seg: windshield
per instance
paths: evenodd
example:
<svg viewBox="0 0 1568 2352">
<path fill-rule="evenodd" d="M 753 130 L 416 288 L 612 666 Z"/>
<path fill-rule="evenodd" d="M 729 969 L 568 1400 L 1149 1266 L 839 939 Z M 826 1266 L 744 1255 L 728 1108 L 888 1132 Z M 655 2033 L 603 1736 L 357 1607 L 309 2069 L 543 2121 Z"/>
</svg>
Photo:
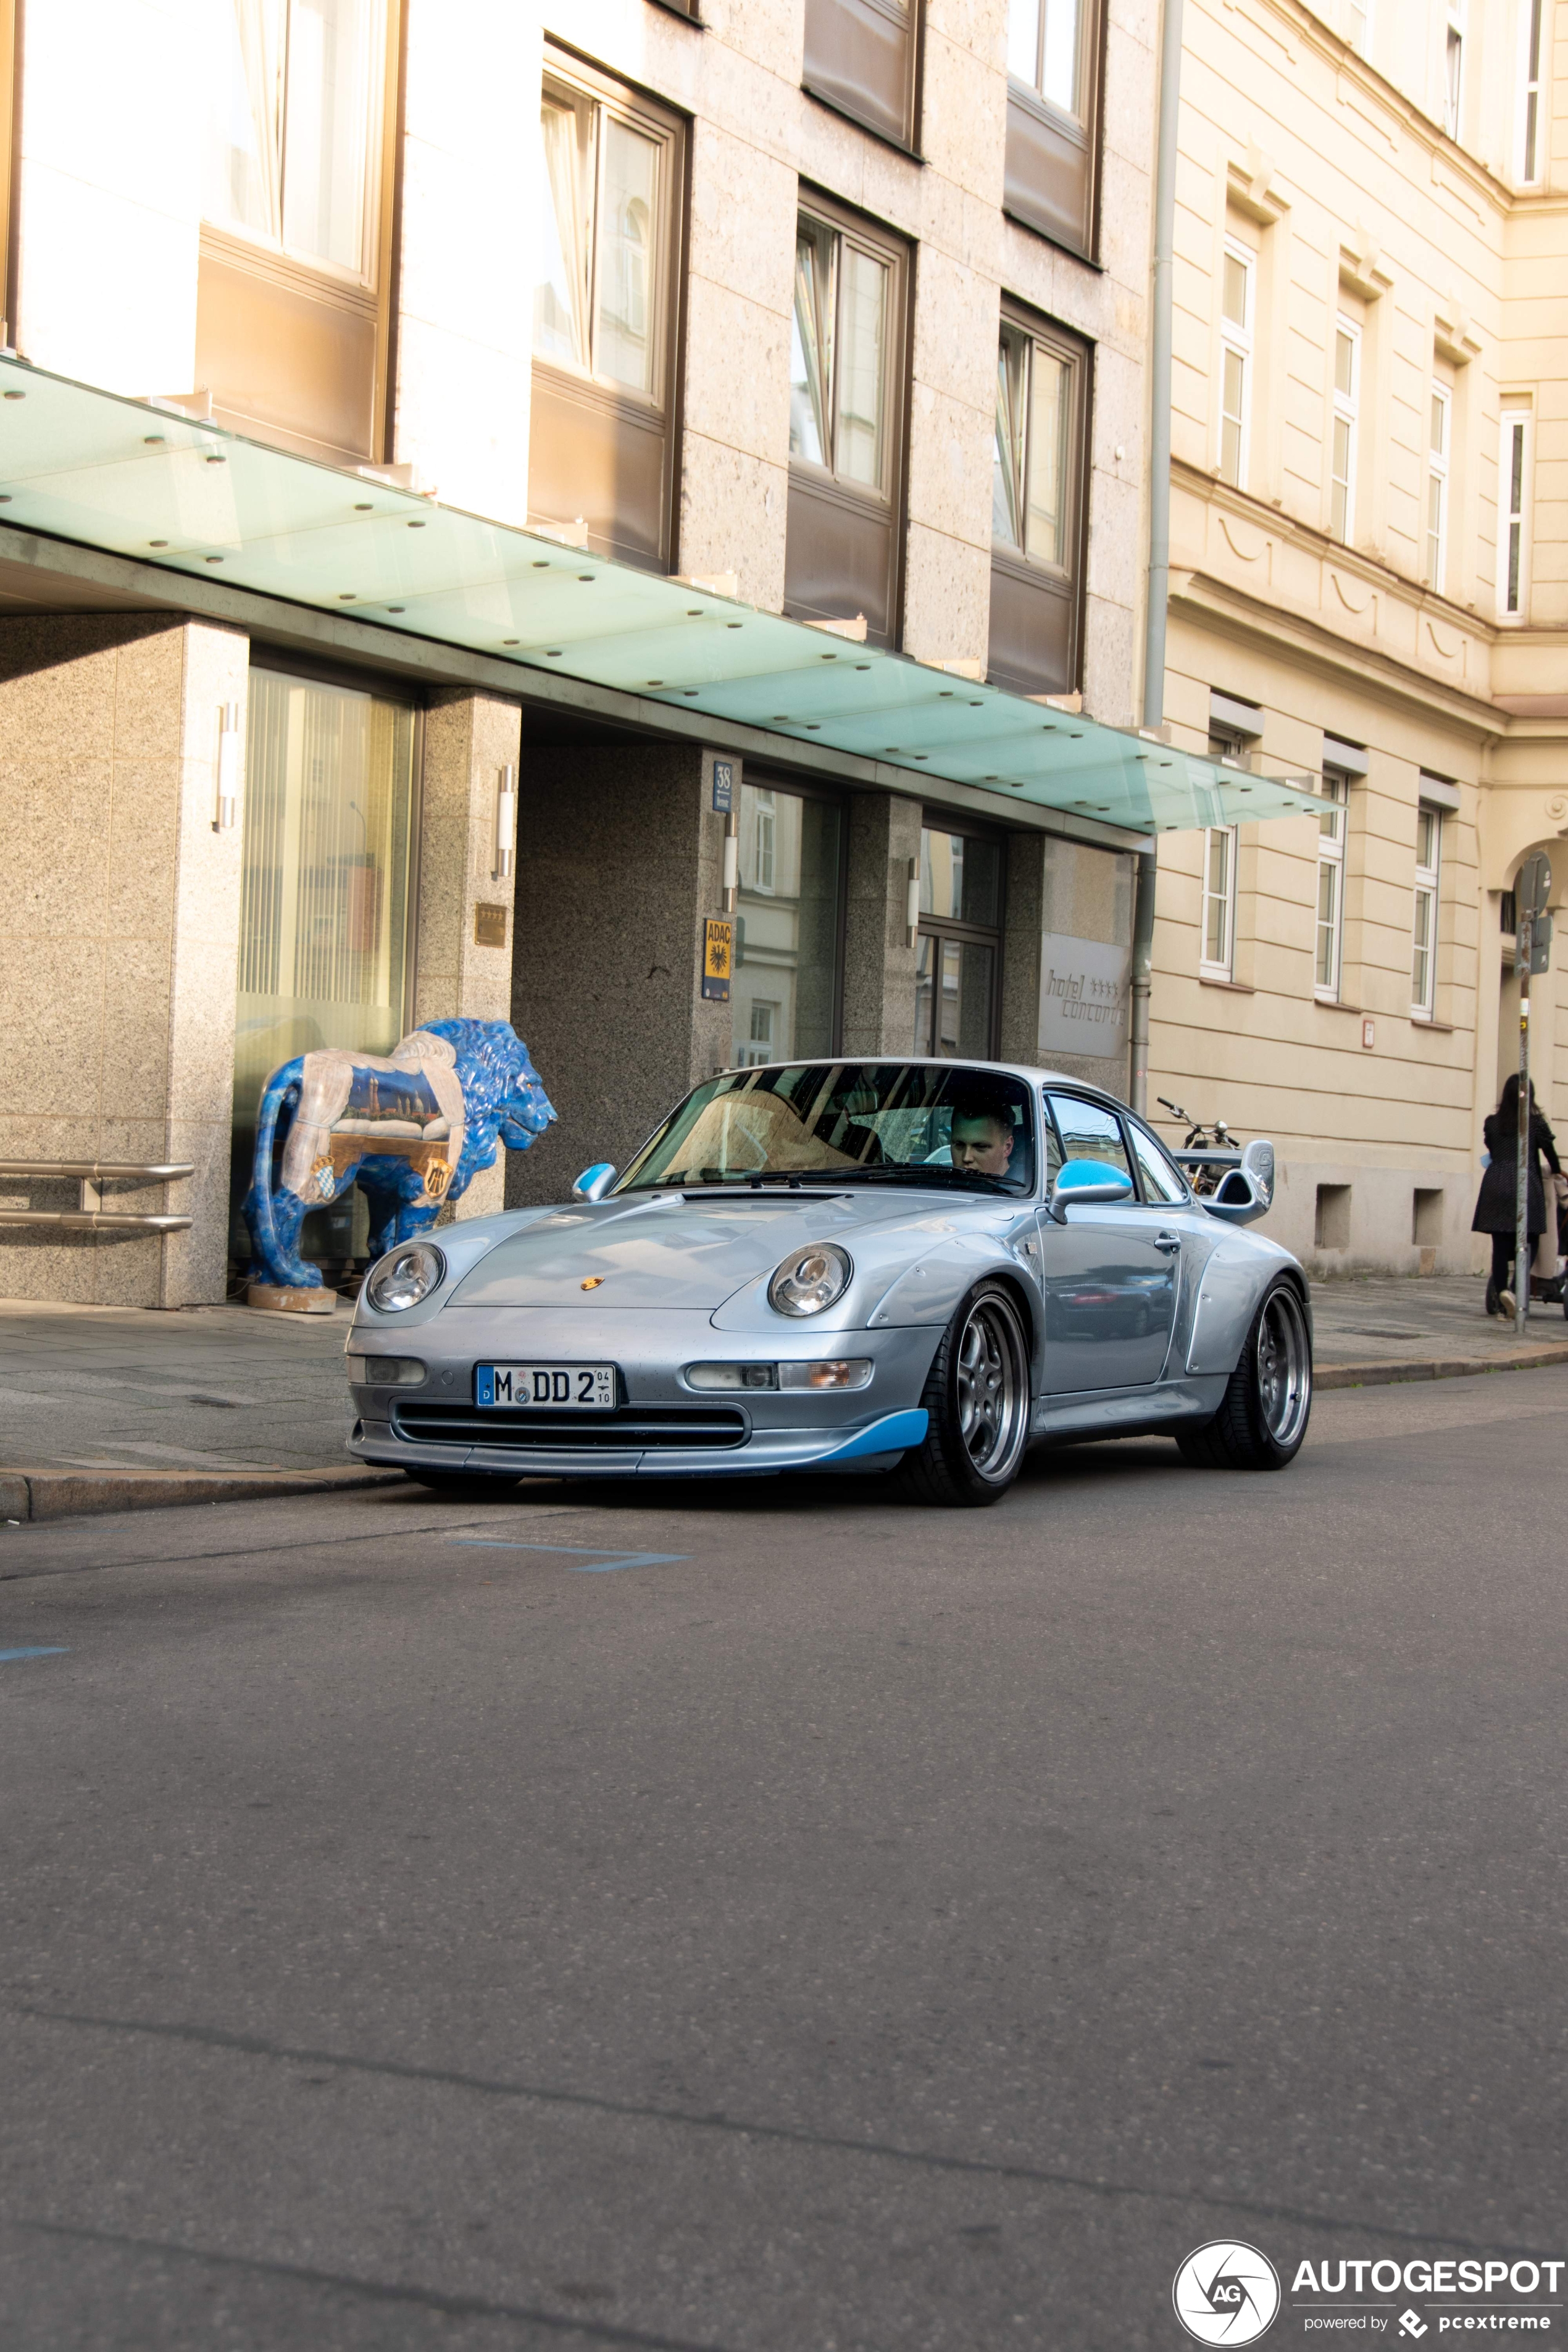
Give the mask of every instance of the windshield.
<svg viewBox="0 0 1568 2352">
<path fill-rule="evenodd" d="M 1011 1194 L 1028 1193 L 1034 1186 L 1035 1151 L 1030 1091 L 1020 1080 L 986 1067 L 892 1062 L 821 1062 L 728 1073 L 697 1088 L 644 1147 L 616 1190 L 765 1182 L 913 1183 Z"/>
</svg>

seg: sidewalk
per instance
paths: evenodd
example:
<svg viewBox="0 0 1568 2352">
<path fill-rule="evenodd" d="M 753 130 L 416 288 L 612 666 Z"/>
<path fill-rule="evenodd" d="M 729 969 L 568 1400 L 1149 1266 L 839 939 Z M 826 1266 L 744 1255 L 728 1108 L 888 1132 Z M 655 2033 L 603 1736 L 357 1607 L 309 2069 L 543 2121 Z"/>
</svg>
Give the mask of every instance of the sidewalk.
<svg viewBox="0 0 1568 2352">
<path fill-rule="evenodd" d="M 351 1415 L 342 1354 L 351 1310 L 342 1300 L 332 1316 L 294 1318 L 226 1306 L 167 1313 L 0 1301 L 0 1520 L 40 1518 L 174 1501 L 207 1501 L 398 1478 L 400 1473 L 364 1471 L 344 1453 Z M 1568 1360 L 1568 1325 L 1560 1307 L 1535 1310 L 1521 1350 L 1511 1324 L 1487 1318 L 1479 1277 L 1373 1277 L 1322 1284 L 1313 1287 L 1318 1386 L 1328 1389 L 1446 1377 Z"/>
</svg>

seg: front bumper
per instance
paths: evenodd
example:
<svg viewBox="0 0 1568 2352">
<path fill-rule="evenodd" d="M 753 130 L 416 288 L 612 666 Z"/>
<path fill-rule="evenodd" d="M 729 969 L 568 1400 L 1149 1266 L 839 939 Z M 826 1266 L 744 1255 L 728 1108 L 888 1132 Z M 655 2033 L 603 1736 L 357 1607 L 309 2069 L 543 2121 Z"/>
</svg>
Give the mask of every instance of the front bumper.
<svg viewBox="0 0 1568 2352">
<path fill-rule="evenodd" d="M 888 1465 L 925 1438 L 928 1417 L 920 1401 L 940 1332 L 920 1328 L 813 1335 L 790 1329 L 770 1342 L 773 1360 L 812 1360 L 840 1353 L 871 1358 L 872 1382 L 861 1391 L 691 1391 L 679 1377 L 685 1364 L 714 1358 L 764 1357 L 763 1345 L 718 1338 L 708 1317 L 695 1314 L 583 1316 L 537 1310 L 453 1308 L 410 1332 L 403 1345 L 429 1367 L 426 1383 L 413 1389 L 352 1388 L 357 1419 L 348 1450 L 365 1463 L 455 1473 L 573 1477 L 755 1475 L 809 1469 L 869 1470 Z M 612 1415 L 551 1416 L 553 1427 L 528 1415 L 491 1413 L 473 1405 L 476 1363 L 614 1361 L 620 1371 L 624 1401 Z M 392 1327 L 381 1321 L 355 1328 L 353 1345 L 371 1352 L 399 1353 Z"/>
</svg>

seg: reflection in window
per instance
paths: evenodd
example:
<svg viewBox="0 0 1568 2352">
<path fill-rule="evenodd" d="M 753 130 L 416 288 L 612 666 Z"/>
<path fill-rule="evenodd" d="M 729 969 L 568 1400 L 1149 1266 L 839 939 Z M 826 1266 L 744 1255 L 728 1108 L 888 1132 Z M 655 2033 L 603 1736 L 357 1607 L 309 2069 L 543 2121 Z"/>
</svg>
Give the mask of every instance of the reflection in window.
<svg viewBox="0 0 1568 2352">
<path fill-rule="evenodd" d="M 872 491 L 884 488 L 884 453 L 890 279 L 889 265 L 827 224 L 802 215 L 798 227 L 791 355 L 791 456 Z"/>
<path fill-rule="evenodd" d="M 534 354 L 650 398 L 657 391 L 654 274 L 660 198 L 661 143 L 593 100 L 546 88 L 541 111 L 544 184 L 535 213 L 540 226 L 534 290 Z"/>
<path fill-rule="evenodd" d="M 1011 78 L 1033 89 L 1067 113 L 1077 115 L 1079 110 L 1080 0 L 1012 0 L 1009 7 L 1007 67 Z"/>
<path fill-rule="evenodd" d="M 1070 371 L 1068 362 L 1020 330 L 1004 325 L 999 343 L 996 416 L 994 446 L 993 538 L 1040 563 L 1060 568 L 1066 563 L 1068 446 L 1070 420 Z"/>
<path fill-rule="evenodd" d="M 777 789 L 743 783 L 739 793 L 739 868 L 735 964 L 731 985 L 731 1063 L 738 1067 L 751 1067 L 800 1055 L 830 1054 L 836 1044 L 841 824 L 837 803 Z"/>
<path fill-rule="evenodd" d="M 1131 1177 L 1131 1173 L 1120 1120 L 1104 1107 L 1054 1092 L 1047 1098 L 1060 1133 L 1066 1160 L 1087 1159 L 1100 1161 Z"/>
<path fill-rule="evenodd" d="M 207 220 L 357 278 L 365 273 L 374 116 L 380 99 L 380 58 L 384 23 L 379 0 L 216 0 L 211 20 L 219 47 L 209 84 L 213 96 L 207 146 L 204 209 Z"/>
</svg>

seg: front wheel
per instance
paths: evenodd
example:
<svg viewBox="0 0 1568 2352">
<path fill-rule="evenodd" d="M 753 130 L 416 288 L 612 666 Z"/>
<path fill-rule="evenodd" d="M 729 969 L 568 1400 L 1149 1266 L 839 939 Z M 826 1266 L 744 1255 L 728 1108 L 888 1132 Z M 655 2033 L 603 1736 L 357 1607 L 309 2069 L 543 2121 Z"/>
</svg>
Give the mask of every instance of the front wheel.
<svg viewBox="0 0 1568 2352">
<path fill-rule="evenodd" d="M 961 1305 L 937 1349 L 921 1399 L 930 1419 L 923 1444 L 907 1455 L 900 1473 L 906 1490 L 921 1502 L 961 1507 L 986 1506 L 999 1500 L 1016 1477 L 1027 1438 L 1029 1412 L 1029 1350 L 1018 1308 L 1005 1286 L 987 1282 L 976 1286 Z"/>
<path fill-rule="evenodd" d="M 1217 1412 L 1207 1423 L 1176 1439 L 1184 1458 L 1198 1465 L 1247 1470 L 1279 1470 L 1293 1460 L 1304 1439 L 1310 1410 L 1312 1384 L 1311 1349 L 1303 1306 L 1294 1285 L 1283 1277 L 1271 1286 L 1259 1307 Z"/>
</svg>

